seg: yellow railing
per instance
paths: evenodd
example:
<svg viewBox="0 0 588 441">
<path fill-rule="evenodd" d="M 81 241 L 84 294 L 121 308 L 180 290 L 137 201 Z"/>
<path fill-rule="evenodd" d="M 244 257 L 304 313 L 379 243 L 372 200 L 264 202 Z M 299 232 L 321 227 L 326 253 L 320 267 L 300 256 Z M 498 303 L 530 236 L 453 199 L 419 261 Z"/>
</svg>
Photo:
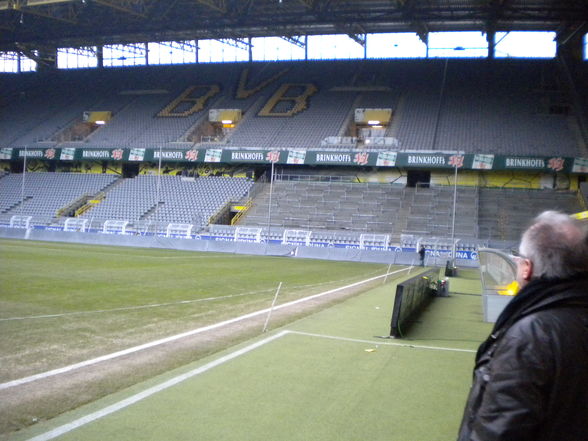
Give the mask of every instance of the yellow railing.
<svg viewBox="0 0 588 441">
<path fill-rule="evenodd" d="M 88 203 L 87 203 L 75 211 L 74 216 L 77 217 L 78 217 L 90 209 L 92 205 Z"/>
<path fill-rule="evenodd" d="M 231 225 L 235 225 L 239 220 L 251 207 L 253 203 L 253 199 L 248 199 L 246 203 L 243 205 L 241 210 L 233 217 L 231 221 Z"/>
<path fill-rule="evenodd" d="M 88 200 L 85 204 L 75 211 L 74 215 L 77 217 L 89 210 L 89 209 L 102 202 L 106 195 L 104 192 L 101 192 L 93 199 Z"/>
</svg>

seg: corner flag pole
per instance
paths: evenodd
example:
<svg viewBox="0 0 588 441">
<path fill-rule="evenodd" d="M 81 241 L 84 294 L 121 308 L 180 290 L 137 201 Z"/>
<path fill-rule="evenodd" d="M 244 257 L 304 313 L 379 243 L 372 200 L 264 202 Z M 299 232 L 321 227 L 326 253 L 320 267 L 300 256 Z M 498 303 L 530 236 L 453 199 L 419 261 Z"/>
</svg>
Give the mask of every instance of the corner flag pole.
<svg viewBox="0 0 588 441">
<path fill-rule="evenodd" d="M 383 284 L 386 284 L 387 282 L 388 276 L 390 273 L 390 269 L 391 271 L 392 264 L 390 263 L 387 269 Z"/>
<path fill-rule="evenodd" d="M 273 299 L 272 304 L 265 321 L 264 327 L 262 332 L 265 333 L 267 330 L 268 325 L 278 296 L 282 285 L 282 282 L 280 282 L 276 291 L 275 295 Z"/>
</svg>

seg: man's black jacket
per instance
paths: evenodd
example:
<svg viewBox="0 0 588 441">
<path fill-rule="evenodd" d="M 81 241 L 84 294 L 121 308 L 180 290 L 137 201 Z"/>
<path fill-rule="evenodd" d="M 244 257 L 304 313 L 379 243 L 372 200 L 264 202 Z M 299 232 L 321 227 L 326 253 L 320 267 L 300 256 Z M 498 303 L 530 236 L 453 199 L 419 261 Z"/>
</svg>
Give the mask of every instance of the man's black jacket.
<svg viewBox="0 0 588 441">
<path fill-rule="evenodd" d="M 457 441 L 588 441 L 588 273 L 567 279 L 553 280 L 536 279 L 530 282 L 507 306 L 499 317 L 490 336 L 480 347 L 477 354 L 473 381 Z"/>
</svg>

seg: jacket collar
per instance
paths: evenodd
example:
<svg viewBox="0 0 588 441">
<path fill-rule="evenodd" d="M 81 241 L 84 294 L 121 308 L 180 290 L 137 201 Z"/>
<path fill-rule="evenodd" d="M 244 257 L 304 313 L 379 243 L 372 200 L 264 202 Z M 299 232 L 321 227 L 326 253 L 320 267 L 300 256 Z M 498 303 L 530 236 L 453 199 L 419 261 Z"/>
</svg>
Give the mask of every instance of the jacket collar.
<svg viewBox="0 0 588 441">
<path fill-rule="evenodd" d="M 541 278 L 530 281 L 507 305 L 499 316 L 488 339 L 478 349 L 477 359 L 491 347 L 513 323 L 532 313 L 561 304 L 582 306 L 588 308 L 588 273 L 582 273 L 566 279 L 549 279 Z"/>
<path fill-rule="evenodd" d="M 548 279 L 542 278 L 534 279 L 527 284 L 513 299 L 505 308 L 498 318 L 493 330 L 493 333 L 504 327 L 513 323 L 524 316 L 559 303 L 583 303 L 588 305 L 588 273 L 578 275 L 564 279 Z"/>
</svg>

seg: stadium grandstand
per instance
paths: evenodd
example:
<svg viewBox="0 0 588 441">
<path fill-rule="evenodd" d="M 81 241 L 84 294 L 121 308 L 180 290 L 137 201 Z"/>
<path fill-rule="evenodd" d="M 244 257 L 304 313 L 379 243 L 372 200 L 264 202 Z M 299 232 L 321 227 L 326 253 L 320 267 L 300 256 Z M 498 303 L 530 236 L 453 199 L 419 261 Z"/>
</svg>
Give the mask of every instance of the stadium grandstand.
<svg viewBox="0 0 588 441">
<path fill-rule="evenodd" d="M 544 210 L 559 210 L 588 222 L 588 0 L 0 0 L 0 333 L 0 440 L 210 440 L 435 441 L 455 438 L 477 347 L 516 291 L 514 250 L 531 218 Z"/>
<path fill-rule="evenodd" d="M 479 245 L 510 246 L 532 215 L 548 207 L 576 213 L 586 208 L 585 182 L 588 171 L 588 109 L 586 53 L 588 10 L 584 2 L 511 1 L 463 2 L 282 0 L 234 1 L 227 0 L 114 2 L 106 0 L 0 0 L 0 167 L 0 221 L 3 225 L 57 231 L 83 223 L 85 232 L 105 232 L 108 221 L 125 226 L 117 232 L 138 235 L 170 235 L 170 225 L 179 226 L 178 236 L 210 240 L 237 240 L 248 230 L 253 241 L 286 243 L 292 230 L 307 246 L 369 248 L 364 238 L 377 236 L 375 249 L 411 251 L 423 243 L 432 251 L 461 249 L 469 260 Z"/>
</svg>

